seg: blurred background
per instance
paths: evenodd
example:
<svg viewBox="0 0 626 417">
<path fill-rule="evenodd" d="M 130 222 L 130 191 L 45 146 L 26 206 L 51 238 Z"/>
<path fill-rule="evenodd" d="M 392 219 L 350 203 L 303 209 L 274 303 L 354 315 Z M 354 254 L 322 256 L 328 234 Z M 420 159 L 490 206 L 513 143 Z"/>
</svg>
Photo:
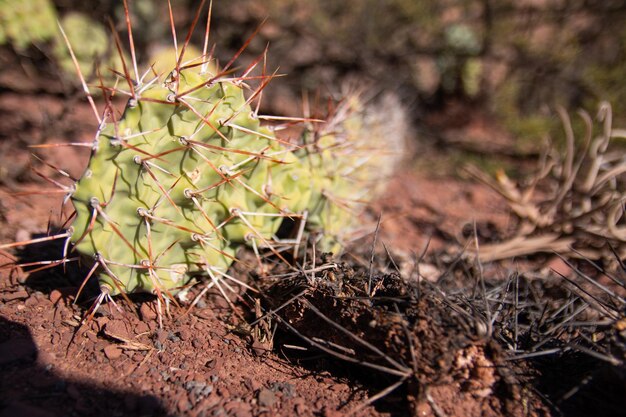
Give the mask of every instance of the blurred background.
<svg viewBox="0 0 626 417">
<path fill-rule="evenodd" d="M 264 24 L 238 62 L 243 67 L 261 54 L 269 43 L 268 68 L 288 75 L 272 81 L 264 99 L 265 112 L 301 115 L 302 92 L 325 94 L 337 90 L 344 79 L 358 80 L 376 92 L 393 92 L 399 96 L 422 140 L 446 152 L 456 148 L 468 153 L 526 156 L 536 154 L 542 139 L 549 135 L 558 137 L 562 129 L 555 111 L 558 105 L 572 111 L 582 108 L 594 113 L 601 99 L 612 103 L 617 126 L 626 119 L 626 24 L 626 2 L 613 0 L 260 0 L 214 0 L 211 39 L 220 62 L 227 62 L 264 20 Z M 0 0 L 0 86 L 4 91 L 66 95 L 80 91 L 73 66 L 58 31 L 56 19 L 64 26 L 90 84 L 98 84 L 94 62 L 98 62 L 104 77 L 113 77 L 107 68 L 120 66 L 108 22 L 109 17 L 127 47 L 123 0 L 82 1 L 72 0 Z M 129 0 L 138 58 L 146 67 L 158 49 L 172 44 L 167 1 Z M 183 39 L 200 3 L 196 0 L 171 0 L 180 43 Z M 191 42 L 201 49 L 206 17 L 205 11 Z"/>
</svg>

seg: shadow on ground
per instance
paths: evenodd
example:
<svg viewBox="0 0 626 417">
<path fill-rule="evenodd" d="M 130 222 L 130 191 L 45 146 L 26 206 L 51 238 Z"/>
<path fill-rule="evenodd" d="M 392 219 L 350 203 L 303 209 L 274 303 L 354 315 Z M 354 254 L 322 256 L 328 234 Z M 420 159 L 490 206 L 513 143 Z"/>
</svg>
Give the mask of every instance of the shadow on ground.
<svg viewBox="0 0 626 417">
<path fill-rule="evenodd" d="M 0 317 L 0 417 L 47 417 L 81 415 L 98 416 L 121 416 L 125 415 L 142 416 L 165 416 L 169 415 L 158 399 L 151 395 L 144 395 L 107 389 L 97 385 L 64 378 L 56 374 L 52 365 L 43 363 L 38 357 L 38 349 L 27 327 Z"/>
<path fill-rule="evenodd" d="M 57 266 L 47 267 L 50 261 L 60 260 L 64 258 L 64 245 L 65 239 L 59 239 L 25 246 L 17 251 L 18 263 L 24 265 L 23 270 L 29 274 L 23 284 L 33 290 L 48 294 L 55 289 L 64 294 L 75 294 L 89 272 L 90 268 L 85 265 L 85 259 L 78 261 L 79 255 L 70 251 L 66 257 L 72 261 Z M 95 297 L 99 292 L 96 278 L 93 276 L 82 291 L 83 299 Z M 35 238 L 47 237 L 44 234 L 32 236 Z"/>
</svg>

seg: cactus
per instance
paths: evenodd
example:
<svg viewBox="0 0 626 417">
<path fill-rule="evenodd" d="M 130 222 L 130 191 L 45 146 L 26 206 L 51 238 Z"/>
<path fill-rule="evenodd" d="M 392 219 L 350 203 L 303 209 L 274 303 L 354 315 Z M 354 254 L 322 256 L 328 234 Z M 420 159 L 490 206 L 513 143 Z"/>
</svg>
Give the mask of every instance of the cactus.
<svg viewBox="0 0 626 417">
<path fill-rule="evenodd" d="M 299 142 L 279 139 L 270 127 L 264 125 L 250 105 L 273 76 L 250 76 L 254 63 L 239 77 L 231 74 L 232 61 L 222 69 L 204 54 L 194 60 L 183 62 L 184 51 L 194 52 L 186 42 L 182 50 L 171 49 L 158 55 L 141 77 L 136 64 L 123 66 L 124 76 L 111 87 L 101 88 L 107 104 L 103 116 L 98 116 L 100 128 L 92 145 L 91 157 L 83 174 L 67 191 L 75 209 L 75 215 L 68 231 L 48 239 L 65 238 L 92 268 L 87 278 L 96 275 L 102 292 L 95 305 L 115 295 L 142 292 L 155 293 L 162 299 L 170 299 L 200 275 L 207 276 L 216 284 L 224 278 L 234 279 L 227 274 L 239 248 L 245 245 L 267 248 L 284 260 L 277 248 L 276 233 L 285 219 L 309 219 L 303 226 L 318 238 L 321 249 L 338 252 L 357 228 L 356 215 L 375 194 L 393 163 L 385 150 L 398 150 L 387 122 L 395 123 L 384 110 L 368 111 L 359 94 L 351 91 L 324 123 L 311 119 L 287 118 L 308 122 Z M 117 114 L 110 103 L 111 95 L 130 95 L 122 116 Z M 258 89 L 252 89 L 248 80 L 261 80 Z M 397 113 L 397 105 L 380 104 Z M 73 64 L 80 69 L 80 61 L 73 57 Z"/>
<path fill-rule="evenodd" d="M 303 210 L 310 194 L 304 169 L 292 152 L 280 143 L 269 129 L 260 126 L 243 94 L 243 87 L 232 81 L 214 80 L 215 74 L 199 71 L 197 67 L 183 70 L 147 87 L 130 100 L 121 119 L 107 124 L 100 132 L 88 168 L 76 185 L 72 198 L 77 214 L 72 226 L 73 232 L 71 239 L 79 252 L 99 262 L 101 288 L 112 294 L 140 291 L 175 293 L 195 274 L 223 275 L 233 260 L 236 247 L 251 240 L 267 243 L 278 229 L 282 218 Z"/>
<path fill-rule="evenodd" d="M 307 229 L 321 236 L 320 249 L 338 252 L 355 228 L 357 214 L 371 198 L 394 163 L 388 157 L 399 152 L 384 152 L 390 144 L 371 140 L 381 138 L 385 126 L 379 112 L 366 112 L 357 94 L 349 94 L 322 128 L 305 130 L 298 148 L 281 142 L 270 129 L 262 126 L 250 107 L 239 82 L 220 78 L 209 70 L 202 71 L 193 65 L 143 88 L 129 103 L 121 119 L 109 122 L 99 133 L 87 170 L 77 183 L 71 197 L 77 213 L 73 223 L 71 240 L 80 253 L 96 262 L 101 288 L 110 295 L 140 291 L 175 294 L 196 274 L 206 274 L 216 279 L 225 275 L 239 245 L 250 244 L 271 247 L 274 235 L 285 217 L 297 217 L 308 211 Z"/>
</svg>

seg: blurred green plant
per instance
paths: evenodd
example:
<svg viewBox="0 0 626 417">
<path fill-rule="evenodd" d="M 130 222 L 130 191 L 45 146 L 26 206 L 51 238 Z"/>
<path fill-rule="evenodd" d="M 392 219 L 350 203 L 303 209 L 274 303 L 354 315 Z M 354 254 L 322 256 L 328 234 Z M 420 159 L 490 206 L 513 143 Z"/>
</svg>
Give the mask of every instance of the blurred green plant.
<svg viewBox="0 0 626 417">
<path fill-rule="evenodd" d="M 0 0 L 0 45 L 9 43 L 18 51 L 22 51 L 32 44 L 39 44 L 48 41 L 54 37 L 57 32 L 57 15 L 54 6 L 47 0 Z"/>
<path fill-rule="evenodd" d="M 70 80 L 76 80 L 76 69 L 67 44 L 69 42 L 75 56 L 82 74 L 89 79 L 94 79 L 96 75 L 96 69 L 98 65 L 103 68 L 102 74 L 106 78 L 111 78 L 112 74 L 107 68 L 121 70 L 121 60 L 118 53 L 111 48 L 110 37 L 103 25 L 83 13 L 75 12 L 70 12 L 59 18 L 54 5 L 50 0 L 0 0 L 0 45 L 9 45 L 18 53 L 24 53 L 32 46 L 45 50 L 47 46 L 51 47 L 53 61 Z M 60 31 L 60 25 L 69 40 L 66 42 Z"/>
<path fill-rule="evenodd" d="M 626 91 L 621 80 L 626 64 L 626 30 L 623 26 L 626 7 L 615 2 L 570 2 L 559 5 L 551 1 L 539 3 L 508 0 L 489 2 L 481 0 L 444 0 L 437 2 L 425 0 L 345 0 L 340 2 L 329 0 L 232 0 L 227 7 L 215 7 L 214 32 L 226 47 L 223 53 L 226 58 L 238 46 L 265 17 L 271 16 L 249 48 L 251 55 L 261 53 L 269 41 L 272 45 L 272 60 L 280 64 L 281 72 L 290 74 L 287 88 L 275 90 L 286 100 L 296 100 L 301 88 L 313 90 L 355 73 L 376 81 L 382 89 L 399 89 L 405 100 L 417 103 L 419 115 L 442 108 L 453 99 L 475 104 L 493 116 L 516 137 L 526 141 L 535 139 L 547 130 L 554 131 L 558 124 L 551 109 L 560 104 L 569 109 L 594 107 L 601 98 L 611 101 L 620 117 L 626 117 Z M 30 43 L 56 42 L 56 12 L 50 0 L 0 1 L 0 43 L 9 43 L 17 50 L 24 50 Z M 169 15 L 165 4 L 148 0 L 134 0 L 130 18 L 137 23 L 135 37 L 139 57 L 146 59 L 169 35 Z M 95 54 L 104 68 L 114 66 L 106 57 L 117 55 L 98 46 L 103 31 L 99 23 L 93 21 L 87 43 L 72 42 L 77 51 L 84 46 L 86 61 L 92 61 Z M 118 1 L 104 0 L 99 7 L 112 13 L 118 30 L 125 31 L 123 8 Z M 197 3 L 191 0 L 182 0 L 172 5 L 181 13 L 177 25 L 188 24 Z M 84 4 L 70 0 L 63 2 L 63 14 L 76 8 L 86 17 L 89 13 Z M 55 58 L 64 69 L 71 67 L 61 45 L 56 45 Z M 280 103 L 269 92 L 267 103 Z"/>
</svg>

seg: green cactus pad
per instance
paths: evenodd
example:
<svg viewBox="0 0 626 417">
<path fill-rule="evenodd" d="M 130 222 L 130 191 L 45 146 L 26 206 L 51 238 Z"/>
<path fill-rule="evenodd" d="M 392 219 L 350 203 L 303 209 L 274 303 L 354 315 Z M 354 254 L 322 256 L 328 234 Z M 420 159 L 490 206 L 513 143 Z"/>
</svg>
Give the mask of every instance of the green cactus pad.
<svg viewBox="0 0 626 417">
<path fill-rule="evenodd" d="M 80 253 L 99 262 L 99 283 L 112 294 L 140 291 L 176 293 L 195 274 L 223 274 L 233 261 L 236 248 L 250 240 L 271 241 L 283 218 L 304 209 L 310 195 L 306 173 L 296 157 L 276 139 L 271 131 L 261 126 L 245 99 L 242 86 L 230 81 L 211 80 L 215 75 L 187 68 L 176 79 L 170 77 L 145 88 L 128 104 L 120 120 L 110 120 L 101 130 L 87 169 L 76 185 L 72 198 L 77 214 L 73 227 L 72 240 Z"/>
</svg>

